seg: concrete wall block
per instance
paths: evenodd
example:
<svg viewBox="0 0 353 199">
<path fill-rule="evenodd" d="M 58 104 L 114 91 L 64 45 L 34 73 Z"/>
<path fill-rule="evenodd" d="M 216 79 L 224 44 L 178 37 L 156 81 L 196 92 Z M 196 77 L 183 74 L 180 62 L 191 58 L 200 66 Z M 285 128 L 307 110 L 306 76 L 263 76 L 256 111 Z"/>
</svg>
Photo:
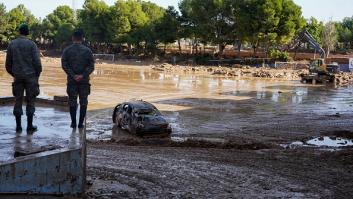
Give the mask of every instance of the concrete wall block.
<svg viewBox="0 0 353 199">
<path fill-rule="evenodd" d="M 82 164 L 82 158 L 81 149 L 67 150 L 62 149 L 29 156 L 0 165 L 0 193 L 22 193 L 45 194 L 78 194 L 83 193 L 83 184 L 84 180 Z"/>
</svg>

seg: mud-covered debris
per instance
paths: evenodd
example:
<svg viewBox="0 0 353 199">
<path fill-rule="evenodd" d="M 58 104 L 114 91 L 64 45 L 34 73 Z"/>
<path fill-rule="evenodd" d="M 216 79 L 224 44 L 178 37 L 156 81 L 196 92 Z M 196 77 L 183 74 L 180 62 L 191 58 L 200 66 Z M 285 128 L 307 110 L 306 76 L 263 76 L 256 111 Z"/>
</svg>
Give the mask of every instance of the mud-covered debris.
<svg viewBox="0 0 353 199">
<path fill-rule="evenodd" d="M 308 69 L 293 70 L 291 69 L 277 69 L 266 67 L 257 68 L 253 67 L 247 66 L 236 65 L 232 67 L 221 67 L 207 66 L 209 67 L 203 66 L 195 66 L 191 67 L 187 66 L 181 66 L 177 65 L 175 66 L 168 64 L 163 64 L 159 65 L 152 66 L 152 69 L 157 71 L 172 72 L 181 72 L 179 71 L 188 72 L 196 72 L 207 73 L 213 75 L 217 75 L 231 77 L 253 77 L 257 78 L 278 79 L 298 80 L 304 75 L 309 74 Z"/>
<path fill-rule="evenodd" d="M 342 73 L 336 74 L 334 75 L 334 79 L 336 80 L 334 80 L 337 85 L 345 85 L 349 84 L 353 82 L 353 73 L 346 73 L 340 72 Z"/>
</svg>

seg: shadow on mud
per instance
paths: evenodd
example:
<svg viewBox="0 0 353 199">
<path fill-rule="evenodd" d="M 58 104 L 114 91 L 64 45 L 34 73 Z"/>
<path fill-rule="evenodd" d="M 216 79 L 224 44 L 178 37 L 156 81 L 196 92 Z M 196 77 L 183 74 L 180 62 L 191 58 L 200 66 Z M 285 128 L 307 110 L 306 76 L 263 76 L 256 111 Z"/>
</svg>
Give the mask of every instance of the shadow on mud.
<svg viewBox="0 0 353 199">
<path fill-rule="evenodd" d="M 168 136 L 164 134 L 147 135 L 143 136 L 137 136 L 126 131 L 114 125 L 111 140 L 104 140 L 100 142 L 109 143 L 113 142 L 115 143 L 130 146 L 146 146 L 169 147 L 174 147 L 211 148 L 229 149 L 252 150 L 256 150 L 273 148 L 273 146 L 260 143 L 238 143 L 226 140 L 227 139 L 213 138 L 189 137 L 187 138 Z"/>
</svg>

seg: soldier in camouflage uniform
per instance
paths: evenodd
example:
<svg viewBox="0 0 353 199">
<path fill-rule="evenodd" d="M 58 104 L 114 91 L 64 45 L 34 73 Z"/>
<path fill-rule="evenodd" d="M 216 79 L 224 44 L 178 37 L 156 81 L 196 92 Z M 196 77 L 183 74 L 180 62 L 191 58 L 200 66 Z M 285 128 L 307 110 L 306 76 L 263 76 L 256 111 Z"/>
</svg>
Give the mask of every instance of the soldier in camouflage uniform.
<svg viewBox="0 0 353 199">
<path fill-rule="evenodd" d="M 5 66 L 7 71 L 14 79 L 12 86 L 13 94 L 16 100 L 13 113 L 16 118 L 16 131 L 22 131 L 21 120 L 21 116 L 23 115 L 22 104 L 24 95 L 24 91 L 26 91 L 26 100 L 27 130 L 33 132 L 37 130 L 37 127 L 33 125 L 33 118 L 35 111 L 35 100 L 39 93 L 39 87 L 38 80 L 42 71 L 42 67 L 39 54 L 39 51 L 35 43 L 29 40 L 26 36 L 30 35 L 29 34 L 29 28 L 27 24 L 22 24 L 19 28 L 20 36 L 11 42 L 8 47 Z"/>
<path fill-rule="evenodd" d="M 80 114 L 78 128 L 82 128 L 84 127 L 83 123 L 85 118 L 88 102 L 88 96 L 90 93 L 90 87 L 89 78 L 90 74 L 94 71 L 94 60 L 92 52 L 90 49 L 82 44 L 83 40 L 83 34 L 80 30 L 76 30 L 73 34 L 72 38 L 73 44 L 66 48 L 63 53 L 62 58 L 62 67 L 67 75 L 67 93 L 69 97 L 70 114 L 72 122 L 71 123 L 71 128 L 76 128 L 77 122 L 76 124 L 77 101 L 78 96 L 79 98 L 80 110 Z"/>
</svg>

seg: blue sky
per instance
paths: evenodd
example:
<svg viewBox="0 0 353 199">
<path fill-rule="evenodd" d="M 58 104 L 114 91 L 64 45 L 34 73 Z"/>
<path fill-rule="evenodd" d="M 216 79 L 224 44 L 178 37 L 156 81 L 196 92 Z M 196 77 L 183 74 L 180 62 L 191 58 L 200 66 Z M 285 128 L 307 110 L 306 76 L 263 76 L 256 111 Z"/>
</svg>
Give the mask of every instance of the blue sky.
<svg viewBox="0 0 353 199">
<path fill-rule="evenodd" d="M 304 17 L 308 18 L 312 15 L 320 20 L 327 21 L 331 19 L 336 21 L 341 20 L 345 17 L 349 16 L 349 17 L 353 16 L 353 0 L 293 0 L 302 7 Z M 72 0 L 0 0 L 0 2 L 5 4 L 8 10 L 13 8 L 19 4 L 23 4 L 32 11 L 35 16 L 43 18 L 48 14 L 54 10 L 58 5 L 72 5 Z M 179 0 L 151 0 L 149 1 L 154 2 L 164 7 L 171 5 L 177 7 Z M 77 8 L 81 7 L 84 1 L 85 0 L 77 0 Z M 105 0 L 109 5 L 113 4 L 116 0 Z"/>
</svg>

